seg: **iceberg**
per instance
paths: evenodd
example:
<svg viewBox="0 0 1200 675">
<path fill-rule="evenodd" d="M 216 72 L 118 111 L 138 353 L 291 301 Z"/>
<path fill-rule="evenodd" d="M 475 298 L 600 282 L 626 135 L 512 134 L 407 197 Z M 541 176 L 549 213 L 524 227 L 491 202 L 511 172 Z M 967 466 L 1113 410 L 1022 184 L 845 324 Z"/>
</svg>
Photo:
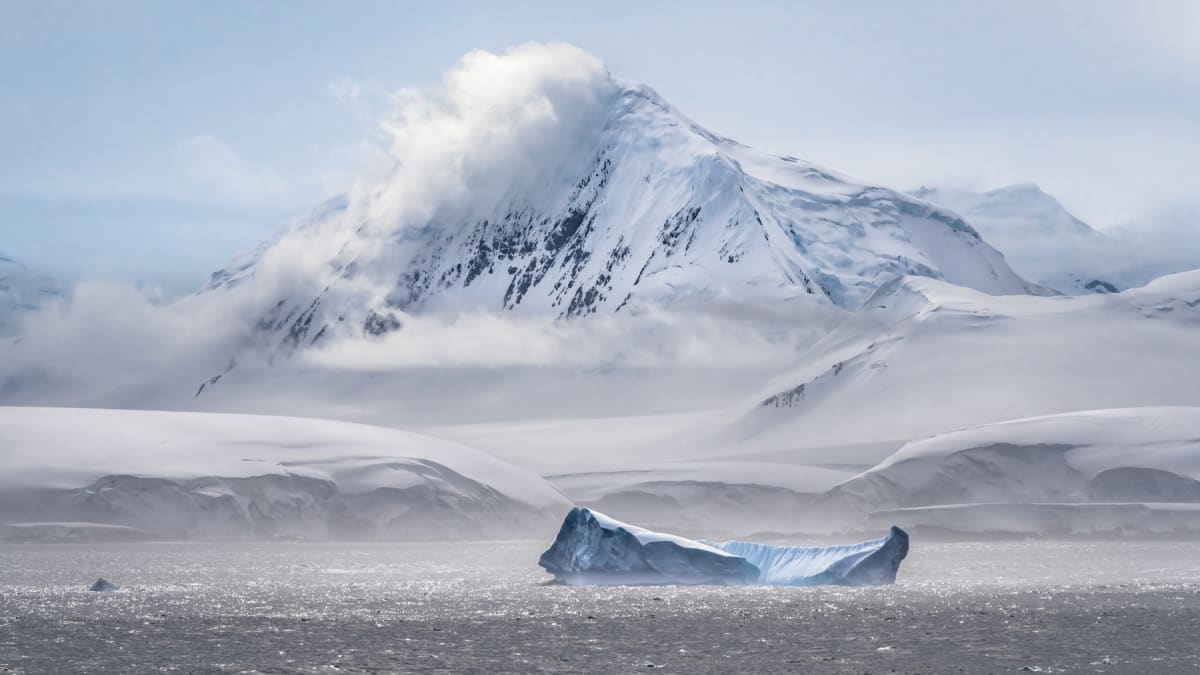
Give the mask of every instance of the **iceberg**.
<svg viewBox="0 0 1200 675">
<path fill-rule="evenodd" d="M 90 586 L 88 590 L 94 592 L 113 592 L 119 590 L 118 586 L 101 577 L 95 583 Z"/>
<path fill-rule="evenodd" d="M 653 531 L 627 524 L 586 508 L 575 507 L 567 515 L 552 545 L 540 556 L 539 565 L 555 577 L 556 582 L 571 585 L 701 584 L 810 586 L 815 585 L 881 585 L 894 583 L 900 563 L 908 553 L 908 534 L 894 526 L 886 537 L 855 544 L 823 547 L 788 547 L 737 541 L 711 543 Z"/>
</svg>

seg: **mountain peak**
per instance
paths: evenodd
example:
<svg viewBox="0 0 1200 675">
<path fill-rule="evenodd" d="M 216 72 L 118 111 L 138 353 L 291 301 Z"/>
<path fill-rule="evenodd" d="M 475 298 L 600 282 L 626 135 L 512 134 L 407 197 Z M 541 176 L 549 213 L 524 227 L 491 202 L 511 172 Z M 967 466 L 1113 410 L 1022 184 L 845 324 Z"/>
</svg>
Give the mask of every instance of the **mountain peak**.
<svg viewBox="0 0 1200 675">
<path fill-rule="evenodd" d="M 503 310 L 561 317 L 633 310 L 640 305 L 720 299 L 741 303 L 811 302 L 856 308 L 882 283 L 901 275 L 929 276 L 996 294 L 1033 291 L 965 221 L 951 212 L 880 186 L 867 184 L 797 158 L 759 152 L 699 126 L 648 86 L 616 80 L 586 63 L 577 77 L 522 71 L 518 100 L 496 99 L 483 107 L 463 87 L 476 76 L 451 73 L 448 93 L 403 113 L 393 130 L 397 168 L 385 182 L 320 212 L 252 257 L 214 275 L 218 289 L 249 277 L 273 287 L 276 298 L 259 323 L 292 347 L 314 342 L 331 332 L 351 330 L 371 338 L 400 325 L 403 313 L 468 310 Z M 490 61 L 489 72 L 507 69 Z"/>
</svg>

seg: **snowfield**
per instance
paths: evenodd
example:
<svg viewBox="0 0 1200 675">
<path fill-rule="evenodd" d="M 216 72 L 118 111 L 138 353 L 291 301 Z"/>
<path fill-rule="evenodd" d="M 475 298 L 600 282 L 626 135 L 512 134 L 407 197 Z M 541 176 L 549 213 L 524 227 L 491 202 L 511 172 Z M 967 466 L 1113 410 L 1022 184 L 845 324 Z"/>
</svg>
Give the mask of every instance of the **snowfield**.
<svg viewBox="0 0 1200 675">
<path fill-rule="evenodd" d="M 875 467 L 843 483 L 824 496 L 817 508 L 824 512 L 861 512 L 872 522 L 892 521 L 909 526 L 928 526 L 960 531 L 1059 532 L 1082 533 L 1133 531 L 1200 531 L 1200 407 L 1166 407 L 1086 411 L 1017 420 L 952 432 L 909 443 Z"/>
<path fill-rule="evenodd" d="M 636 465 L 618 470 L 549 475 L 548 479 L 576 504 L 620 515 L 622 519 L 697 536 L 714 537 L 733 537 L 766 532 L 795 532 L 816 497 L 854 475 L 854 471 L 771 461 L 684 461 L 651 465 Z"/>
<path fill-rule="evenodd" d="M 906 277 L 882 288 L 864 307 L 862 314 L 878 319 L 878 328 L 864 331 L 861 323 L 838 326 L 792 372 L 774 379 L 718 437 L 724 445 L 770 451 L 796 446 L 798 438 L 810 447 L 914 439 L 954 429 L 1039 415 L 1092 409 L 1200 405 L 1200 359 L 1194 358 L 1200 329 L 1200 270 L 1161 278 L 1144 287 L 1116 294 L 1069 297 L 992 296 L 929 279 Z"/>
<path fill-rule="evenodd" d="M 1119 294 L 1066 297 L 992 296 L 929 279 L 906 277 L 884 286 L 853 320 L 832 328 L 790 368 L 757 393 L 722 408 L 689 414 L 442 427 L 435 433 L 458 439 L 544 473 L 573 501 L 631 521 L 687 533 L 817 532 L 890 526 L 889 516 L 871 517 L 870 512 L 909 508 L 896 524 L 945 527 L 960 519 L 962 530 L 1085 531 L 1194 530 L 1185 508 L 1142 507 L 1142 503 L 1195 502 L 1193 469 L 1147 464 L 1166 420 L 1189 419 L 1200 402 L 1200 360 L 1194 357 L 1200 326 L 1200 271 L 1169 276 Z M 1020 445 L 1076 445 L 1080 439 L 1062 437 L 1074 414 L 1113 437 L 1108 465 L 1076 483 L 1062 483 L 1058 464 L 1036 464 L 1053 453 L 1018 461 L 1019 454 L 999 454 L 995 473 L 952 493 L 957 477 L 934 500 L 828 498 L 826 492 L 847 492 L 834 486 L 883 463 L 909 441 L 974 426 L 1006 434 L 1026 423 L 999 423 L 1049 413 L 1048 422 L 1033 424 Z M 938 484 L 941 467 L 927 460 L 894 484 L 892 491 L 921 490 L 920 476 Z M 1078 505 L 1103 500 L 1112 519 L 1087 525 L 1098 509 L 1057 505 L 1068 498 Z M 1197 434 L 1178 433 L 1180 463 L 1200 455 L 1193 442 Z M 1054 476 L 1050 491 L 1039 489 L 1038 476 Z M 1127 413 L 1076 413 L 1133 406 Z M 1021 518 L 986 518 L 986 513 L 1022 513 Z M 1007 506 L 962 506 L 987 501 Z"/>
<path fill-rule="evenodd" d="M 462 445 L 397 430 L 312 419 L 220 414 L 6 407 L 0 415 L 0 524 L 0 537 L 29 539 L 41 532 L 50 539 L 152 535 L 167 539 L 336 538 L 378 539 L 511 538 L 544 532 L 569 504 L 555 488 L 541 478 Z"/>
</svg>

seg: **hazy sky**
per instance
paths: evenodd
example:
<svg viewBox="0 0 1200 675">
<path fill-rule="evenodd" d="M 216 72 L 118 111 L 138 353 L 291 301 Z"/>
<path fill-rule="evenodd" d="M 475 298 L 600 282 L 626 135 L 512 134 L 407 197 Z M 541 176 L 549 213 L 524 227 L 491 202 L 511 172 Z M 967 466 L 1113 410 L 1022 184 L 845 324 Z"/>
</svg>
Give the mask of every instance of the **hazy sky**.
<svg viewBox="0 0 1200 675">
<path fill-rule="evenodd" d="M 931 183 L 979 189 L 1034 180 L 1095 227 L 1200 222 L 1200 2 L 1020 2 L 641 2 L 547 3 L 115 2 L 6 2 L 0 6 L 0 251 L 64 278 L 103 276 L 189 290 L 236 252 L 252 247 L 281 224 L 378 169 L 376 128 L 392 90 L 433 82 L 471 48 L 498 50 L 530 40 L 563 40 L 595 53 L 619 77 L 648 83 L 701 124 L 753 146 L 801 157 L 900 189 Z"/>
</svg>

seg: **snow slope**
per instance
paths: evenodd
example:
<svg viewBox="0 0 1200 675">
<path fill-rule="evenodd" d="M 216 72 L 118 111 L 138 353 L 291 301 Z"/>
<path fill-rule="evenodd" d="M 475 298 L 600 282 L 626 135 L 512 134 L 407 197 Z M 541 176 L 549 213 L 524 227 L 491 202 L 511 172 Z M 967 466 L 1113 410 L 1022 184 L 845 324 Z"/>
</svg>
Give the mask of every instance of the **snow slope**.
<svg viewBox="0 0 1200 675">
<path fill-rule="evenodd" d="M 23 314 L 33 311 L 62 296 L 63 292 L 59 285 L 49 277 L 37 274 L 15 260 L 0 254 L 0 337 L 11 336 L 19 330 L 18 324 Z"/>
<path fill-rule="evenodd" d="M 823 498 L 819 509 L 874 513 L 874 522 L 891 518 L 909 525 L 932 525 L 957 530 L 1030 531 L 1197 530 L 1200 526 L 1200 407 L 1152 407 L 1085 411 L 1015 420 L 951 432 L 908 443 L 885 461 L 836 487 Z"/>
<path fill-rule="evenodd" d="M 863 332 L 859 324 L 835 330 L 791 371 L 775 379 L 716 439 L 719 444 L 762 451 L 804 446 L 826 446 L 913 439 L 962 427 L 1073 410 L 1139 406 L 1200 405 L 1200 360 L 1194 357 L 1200 327 L 1200 270 L 1162 278 L 1144 287 L 1110 295 L 1045 298 L 1024 296 L 995 297 L 928 279 L 909 277 L 883 287 L 863 309 L 882 323 L 876 332 Z"/>
<path fill-rule="evenodd" d="M 0 522 L 19 525 L 62 522 L 120 525 L 169 539 L 241 539 L 274 537 L 400 539 L 445 538 L 508 538 L 524 536 L 549 528 L 568 504 L 558 491 L 538 477 L 463 445 L 391 429 L 313 419 L 239 415 L 107 410 L 6 407 L 0 415 Z"/>
</svg>

